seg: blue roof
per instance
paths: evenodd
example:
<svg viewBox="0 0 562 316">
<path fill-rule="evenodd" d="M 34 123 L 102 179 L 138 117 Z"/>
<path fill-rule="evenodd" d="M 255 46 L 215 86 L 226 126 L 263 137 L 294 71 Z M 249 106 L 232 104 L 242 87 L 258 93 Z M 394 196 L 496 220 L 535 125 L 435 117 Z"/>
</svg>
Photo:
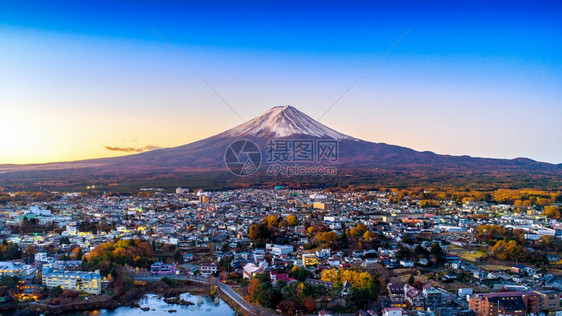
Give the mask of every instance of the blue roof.
<svg viewBox="0 0 562 316">
<path fill-rule="evenodd" d="M 48 272 L 44 274 L 47 276 L 58 277 L 60 274 L 64 277 L 78 276 L 81 279 L 96 279 L 101 278 L 101 276 L 99 272 L 74 271 L 53 270 L 55 271 Z"/>
</svg>

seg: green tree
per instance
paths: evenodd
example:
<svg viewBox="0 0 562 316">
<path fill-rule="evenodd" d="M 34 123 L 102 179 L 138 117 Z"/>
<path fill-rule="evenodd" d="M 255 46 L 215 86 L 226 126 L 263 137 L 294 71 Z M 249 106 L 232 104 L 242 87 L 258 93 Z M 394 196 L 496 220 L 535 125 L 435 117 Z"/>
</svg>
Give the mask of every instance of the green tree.
<svg viewBox="0 0 562 316">
<path fill-rule="evenodd" d="M 183 261 L 183 256 L 179 250 L 177 249 L 176 249 L 173 255 L 173 257 L 174 261 L 178 263 L 182 263 Z"/>
<path fill-rule="evenodd" d="M 411 275 L 408 280 L 408 284 L 411 285 L 413 285 L 415 281 L 414 277 L 415 276 Z"/>
<path fill-rule="evenodd" d="M 436 259 L 438 263 L 439 263 L 443 262 L 443 251 L 439 243 L 433 243 L 432 248 L 431 246 L 430 252 Z"/>
<path fill-rule="evenodd" d="M 116 268 L 114 266 L 110 271 L 110 273 L 113 279 L 116 279 L 117 278 L 119 274 Z"/>
<path fill-rule="evenodd" d="M 20 279 L 19 277 L 15 276 L 2 276 L 0 279 L 0 287 L 4 287 L 8 290 L 15 290 Z"/>
<path fill-rule="evenodd" d="M 76 282 L 76 287 L 78 291 L 81 291 L 83 283 L 82 285 L 82 279 L 77 279 Z"/>
<path fill-rule="evenodd" d="M 422 256 L 427 256 L 429 253 L 425 248 L 420 245 L 417 245 L 414 249 L 414 255 L 416 259 L 420 258 Z"/>
<path fill-rule="evenodd" d="M 396 259 L 400 259 L 398 260 L 405 259 L 410 259 L 413 255 L 412 251 L 407 247 L 402 244 L 400 244 L 397 252 L 396 253 Z"/>
<path fill-rule="evenodd" d="M 61 286 L 58 286 L 51 289 L 49 294 L 53 297 L 55 298 L 60 297 L 63 293 L 64 292 Z"/>
</svg>

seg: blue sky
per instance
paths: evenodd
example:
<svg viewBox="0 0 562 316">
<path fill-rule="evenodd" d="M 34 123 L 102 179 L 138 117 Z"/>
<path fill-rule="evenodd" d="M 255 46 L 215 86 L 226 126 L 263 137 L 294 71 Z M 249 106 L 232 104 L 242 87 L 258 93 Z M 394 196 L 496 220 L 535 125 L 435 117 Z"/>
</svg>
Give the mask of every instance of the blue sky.
<svg viewBox="0 0 562 316">
<path fill-rule="evenodd" d="M 365 70 L 407 29 L 414 27 L 321 121 L 326 125 L 359 138 L 448 154 L 506 158 L 524 157 L 562 164 L 561 127 L 562 109 L 562 5 L 555 2 L 416 2 L 330 1 L 211 2 L 87 1 L 1 1 L 0 7 L 0 106 L 4 114 L 0 120 L 0 132 L 11 136 L 0 141 L 0 164 L 55 161 L 119 155 L 125 153 L 108 151 L 105 147 L 176 146 L 213 135 L 242 122 L 149 30 L 154 28 L 247 120 L 276 105 L 291 104 L 315 118 L 319 118 Z"/>
</svg>

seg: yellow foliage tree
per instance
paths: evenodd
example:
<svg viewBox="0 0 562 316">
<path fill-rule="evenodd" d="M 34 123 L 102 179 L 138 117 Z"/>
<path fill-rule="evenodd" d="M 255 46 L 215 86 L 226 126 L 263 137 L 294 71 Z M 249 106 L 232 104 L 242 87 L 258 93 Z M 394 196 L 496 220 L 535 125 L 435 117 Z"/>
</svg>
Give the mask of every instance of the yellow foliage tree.
<svg viewBox="0 0 562 316">
<path fill-rule="evenodd" d="M 345 283 L 346 281 L 354 287 L 359 288 L 366 288 L 372 285 L 373 280 L 370 274 L 366 272 L 358 272 L 354 270 L 348 269 L 337 269 L 326 269 L 321 272 L 321 280 L 325 281 Z"/>
<path fill-rule="evenodd" d="M 331 247 L 335 245 L 337 241 L 337 234 L 334 232 L 321 232 L 315 235 L 315 239 L 319 242 L 327 245 Z"/>
<path fill-rule="evenodd" d="M 310 226 L 312 227 L 308 227 L 307 230 L 308 235 L 312 237 L 315 231 L 314 227 Z"/>
<path fill-rule="evenodd" d="M 506 231 L 504 227 L 499 225 L 489 225 L 485 224 L 487 225 L 481 225 L 477 227 L 476 231 L 477 237 L 486 238 L 501 238 L 505 235 Z"/>
<path fill-rule="evenodd" d="M 561 218 L 561 214 L 560 210 L 557 206 L 551 205 L 549 206 L 545 206 L 544 211 L 544 215 L 552 219 L 559 219 Z"/>
<path fill-rule="evenodd" d="M 363 239 L 368 242 L 372 241 L 376 236 L 376 233 L 367 231 L 365 231 L 365 233 L 363 235 Z"/>
<path fill-rule="evenodd" d="M 295 226 L 297 222 L 297 220 L 296 216 L 291 214 L 292 215 L 287 216 L 286 220 L 288 225 L 291 226 Z"/>
<path fill-rule="evenodd" d="M 265 221 L 267 223 L 268 227 L 277 227 L 278 225 L 278 220 L 276 216 L 272 215 L 268 215 Z"/>
<path fill-rule="evenodd" d="M 503 240 L 499 240 L 490 250 L 495 258 L 499 260 L 512 260 L 521 259 L 526 257 L 527 253 L 526 249 L 522 246 L 518 244 L 515 240 L 510 240 L 508 243 Z"/>
</svg>

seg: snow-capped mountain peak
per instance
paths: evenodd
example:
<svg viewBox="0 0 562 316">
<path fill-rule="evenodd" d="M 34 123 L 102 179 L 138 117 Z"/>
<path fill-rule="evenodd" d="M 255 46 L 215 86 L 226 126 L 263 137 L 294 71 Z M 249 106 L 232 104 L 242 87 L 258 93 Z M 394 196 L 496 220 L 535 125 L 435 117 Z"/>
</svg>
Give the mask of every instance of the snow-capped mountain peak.
<svg viewBox="0 0 562 316">
<path fill-rule="evenodd" d="M 338 132 L 322 124 L 290 105 L 278 106 L 272 108 L 261 115 L 247 122 L 237 126 L 225 132 L 227 135 L 235 137 L 245 137 L 249 136 L 258 137 L 267 137 L 278 138 L 287 137 L 295 135 L 305 135 L 313 137 L 326 138 L 330 138 L 340 140 L 346 139 L 351 140 L 355 140 L 355 138 Z"/>
</svg>

